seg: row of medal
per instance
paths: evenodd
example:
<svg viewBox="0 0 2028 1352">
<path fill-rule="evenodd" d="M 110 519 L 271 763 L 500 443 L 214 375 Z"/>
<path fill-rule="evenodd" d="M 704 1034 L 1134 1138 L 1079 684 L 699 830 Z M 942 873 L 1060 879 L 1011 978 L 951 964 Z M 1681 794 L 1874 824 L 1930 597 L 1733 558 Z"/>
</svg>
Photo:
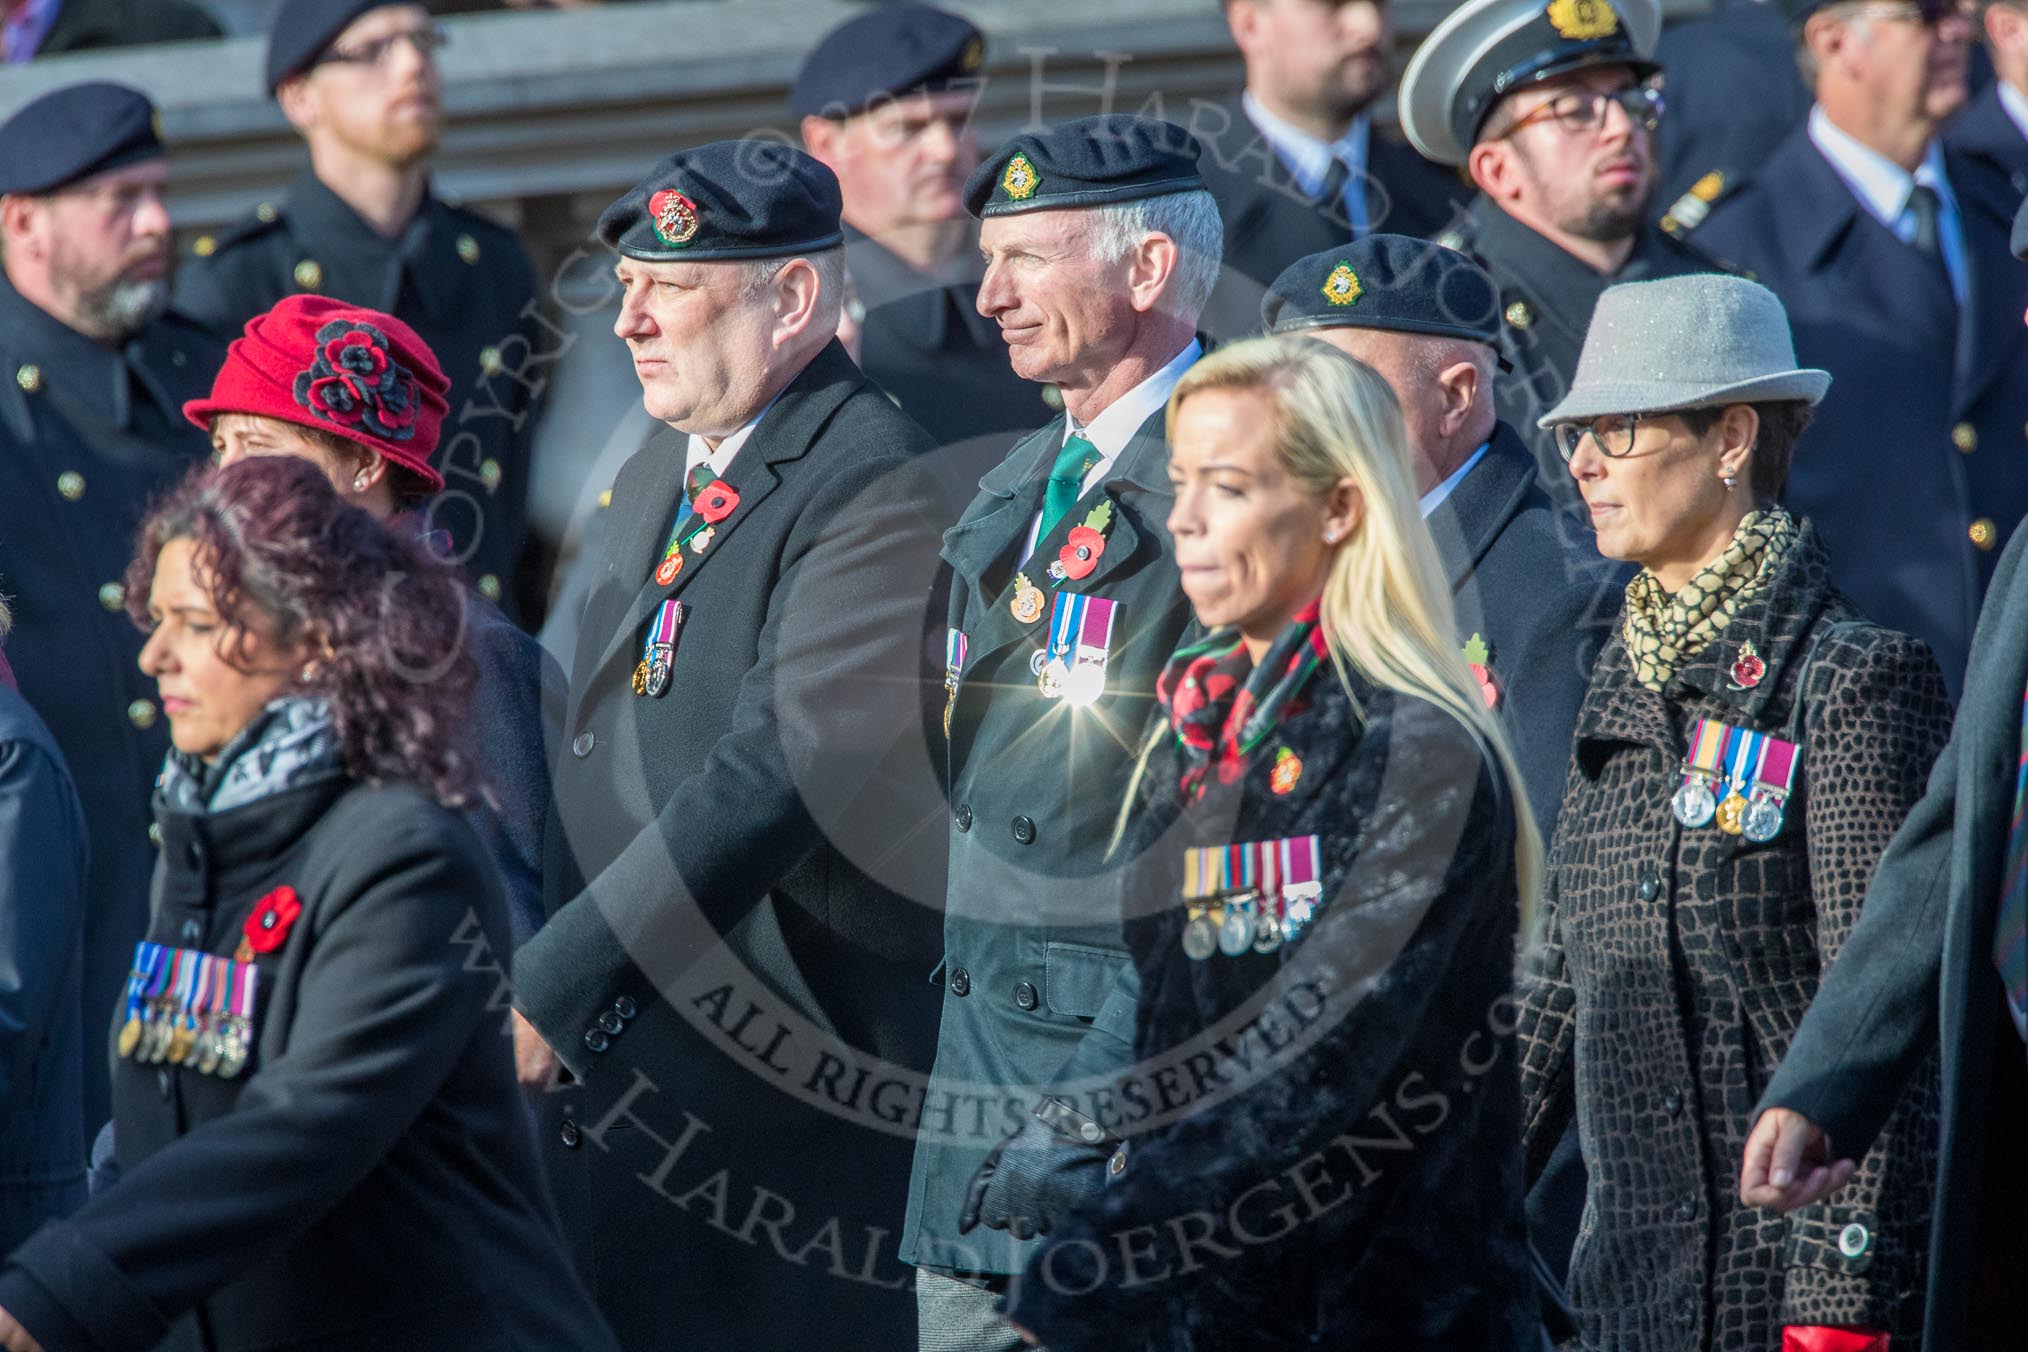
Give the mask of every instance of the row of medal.
<svg viewBox="0 0 2028 1352">
<path fill-rule="evenodd" d="M 1045 646 L 1033 653 L 1030 665 L 1043 697 L 1081 707 L 1093 705 L 1103 694 L 1118 603 L 1107 598 L 1057 592 Z M 950 735 L 952 714 L 970 643 L 964 632 L 954 627 L 948 630 L 944 687 L 948 695 L 943 720 L 946 737 Z M 1042 603 L 1039 589 L 1029 588 L 1034 594 L 1034 613 L 1039 616 Z"/>
<path fill-rule="evenodd" d="M 1692 730 L 1682 780 L 1671 802 L 1675 817 L 1686 828 L 1697 829 L 1714 823 L 1720 831 L 1759 844 L 1773 840 L 1781 831 L 1801 758 L 1800 746 L 1767 734 L 1704 718 Z"/>
<path fill-rule="evenodd" d="M 1218 953 L 1237 958 L 1249 952 L 1270 954 L 1292 939 L 1311 921 L 1322 895 L 1320 845 L 1317 835 L 1185 850 L 1183 894 L 1187 917 L 1181 940 L 1185 955 L 1198 962 Z"/>
<path fill-rule="evenodd" d="M 641 657 L 632 675 L 631 686 L 634 695 L 650 698 L 661 698 L 669 688 L 677 636 L 685 618 L 685 608 L 680 600 L 669 598 L 661 602 L 647 632 Z"/>
<path fill-rule="evenodd" d="M 244 1069 L 252 1048 L 253 1020 L 259 973 L 255 963 L 142 941 L 137 945 L 127 993 L 125 1017 L 117 1042 L 120 1057 L 142 1063 L 170 1063 L 229 1080 Z"/>
</svg>

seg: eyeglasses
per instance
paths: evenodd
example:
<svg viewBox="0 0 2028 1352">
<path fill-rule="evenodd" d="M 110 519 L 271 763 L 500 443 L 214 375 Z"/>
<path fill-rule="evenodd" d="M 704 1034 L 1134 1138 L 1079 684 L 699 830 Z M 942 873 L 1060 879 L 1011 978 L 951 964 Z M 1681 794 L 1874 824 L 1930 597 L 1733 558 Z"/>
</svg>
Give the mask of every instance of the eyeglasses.
<svg viewBox="0 0 2028 1352">
<path fill-rule="evenodd" d="M 440 25 L 431 25 L 386 35 L 348 49 L 335 48 L 326 53 L 319 64 L 330 63 L 377 67 L 383 66 L 402 42 L 411 45 L 419 57 L 430 62 L 450 41 L 449 33 Z"/>
<path fill-rule="evenodd" d="M 1609 105 L 1618 104 L 1637 128 L 1652 132 L 1657 128 L 1666 107 L 1661 87 L 1650 82 L 1608 92 L 1586 89 L 1565 90 L 1521 117 L 1500 136 L 1505 139 L 1534 124 L 1553 119 L 1568 133 L 1581 134 L 1594 132 L 1604 124 Z"/>
<path fill-rule="evenodd" d="M 1605 414 L 1589 420 L 1561 423 L 1554 428 L 1554 435 L 1563 459 L 1571 462 L 1587 437 L 1602 454 L 1612 458 L 1623 458 L 1631 454 L 1636 430 L 1644 414 Z"/>
</svg>

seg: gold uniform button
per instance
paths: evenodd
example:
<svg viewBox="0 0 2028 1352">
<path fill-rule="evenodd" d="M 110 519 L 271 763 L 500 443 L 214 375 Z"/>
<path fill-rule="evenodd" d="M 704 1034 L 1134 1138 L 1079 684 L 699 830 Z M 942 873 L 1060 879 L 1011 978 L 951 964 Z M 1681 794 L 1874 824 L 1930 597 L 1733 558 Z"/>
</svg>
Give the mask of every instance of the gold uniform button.
<svg viewBox="0 0 2028 1352">
<path fill-rule="evenodd" d="M 271 223 L 277 218 L 277 210 L 271 202 L 262 202 L 255 209 L 255 216 L 261 223 Z"/>
<path fill-rule="evenodd" d="M 109 582 L 102 585 L 98 590 L 98 599 L 103 608 L 110 612 L 118 612 L 124 604 L 125 592 L 121 583 Z"/>
<path fill-rule="evenodd" d="M 300 288 L 311 291 L 319 289 L 323 280 L 323 273 L 320 265 L 313 260 L 306 259 L 299 262 L 293 270 L 293 279 Z"/>
<path fill-rule="evenodd" d="M 1970 453 L 1976 449 L 1978 441 L 1977 429 L 1969 422 L 1960 422 L 1953 427 L 1951 434 L 1952 443 L 1961 453 Z"/>
<path fill-rule="evenodd" d="M 32 363 L 18 366 L 15 377 L 18 388 L 27 393 L 36 393 L 42 386 L 42 375 L 38 366 Z"/>
<path fill-rule="evenodd" d="M 1505 308 L 1504 315 L 1507 323 L 1517 328 L 1526 329 L 1532 325 L 1533 315 L 1531 310 L 1524 300 L 1515 300 Z"/>
<path fill-rule="evenodd" d="M 502 590 L 501 583 L 496 575 L 488 573 L 483 575 L 478 579 L 477 588 L 483 597 L 491 601 L 497 602 L 501 598 Z"/>
<path fill-rule="evenodd" d="M 216 238 L 212 235 L 207 234 L 199 237 L 193 242 L 192 251 L 195 256 L 202 257 L 210 257 L 216 252 L 217 244 Z"/>
<path fill-rule="evenodd" d="M 499 373 L 503 366 L 502 356 L 498 347 L 492 346 L 486 346 L 480 351 L 478 359 L 482 373 L 489 376 Z"/>
<path fill-rule="evenodd" d="M 162 840 L 160 827 L 158 823 L 150 823 L 147 833 L 151 845 L 159 848 Z"/>
<path fill-rule="evenodd" d="M 456 251 L 461 260 L 469 265 L 477 265 L 481 256 L 480 246 L 473 236 L 467 233 L 458 236 L 455 242 Z"/>
<path fill-rule="evenodd" d="M 153 702 L 145 699 L 132 701 L 127 709 L 127 715 L 130 722 L 136 728 L 144 731 L 152 727 L 157 720 L 158 712 Z"/>
<path fill-rule="evenodd" d="M 502 467 L 496 459 L 486 458 L 479 467 L 479 473 L 482 482 L 489 492 L 496 490 L 503 477 Z"/>
<path fill-rule="evenodd" d="M 75 502 L 82 498 L 86 490 L 86 484 L 83 476 L 75 471 L 64 471 L 57 477 L 57 491 L 66 501 Z"/>
<path fill-rule="evenodd" d="M 1982 517 L 1972 522 L 1968 530 L 1969 539 L 1980 550 L 1991 550 L 1996 539 L 1996 525 L 1991 519 Z"/>
</svg>

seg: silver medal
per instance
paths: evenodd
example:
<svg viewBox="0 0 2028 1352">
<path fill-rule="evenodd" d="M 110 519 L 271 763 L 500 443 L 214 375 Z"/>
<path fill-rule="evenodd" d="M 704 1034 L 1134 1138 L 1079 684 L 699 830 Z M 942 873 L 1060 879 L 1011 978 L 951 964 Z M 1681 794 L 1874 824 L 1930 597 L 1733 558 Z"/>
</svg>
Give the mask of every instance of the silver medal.
<svg viewBox="0 0 2028 1352">
<path fill-rule="evenodd" d="M 1697 829 L 1710 824 L 1716 814 L 1717 802 L 1709 784 L 1700 778 L 1693 778 L 1679 787 L 1672 799 L 1672 809 L 1678 821 L 1686 828 Z"/>
<path fill-rule="evenodd" d="M 1219 933 L 1219 950 L 1228 957 L 1238 957 L 1246 953 L 1252 946 L 1255 935 L 1255 924 L 1251 906 L 1235 905 L 1229 907 Z"/>
<path fill-rule="evenodd" d="M 1041 670 L 1038 684 L 1043 697 L 1051 699 L 1060 699 L 1065 694 L 1069 676 L 1068 667 L 1059 659 L 1051 659 Z"/>
<path fill-rule="evenodd" d="M 1744 815 L 1742 833 L 1747 840 L 1757 844 L 1764 844 L 1774 839 L 1783 826 L 1784 814 L 1782 805 L 1770 797 L 1756 796 L 1748 806 Z"/>
<path fill-rule="evenodd" d="M 1191 918 L 1185 926 L 1182 937 L 1182 946 L 1188 958 L 1200 962 L 1212 955 L 1217 950 L 1217 930 L 1206 915 L 1200 914 Z"/>
<path fill-rule="evenodd" d="M 1292 897 L 1287 900 L 1286 913 L 1282 926 L 1285 940 L 1292 940 L 1311 919 L 1314 911 L 1313 901 L 1307 897 Z"/>
<path fill-rule="evenodd" d="M 1264 908 L 1256 923 L 1253 944 L 1254 950 L 1259 953 L 1271 953 L 1283 944 L 1282 921 L 1275 915 Z"/>
</svg>

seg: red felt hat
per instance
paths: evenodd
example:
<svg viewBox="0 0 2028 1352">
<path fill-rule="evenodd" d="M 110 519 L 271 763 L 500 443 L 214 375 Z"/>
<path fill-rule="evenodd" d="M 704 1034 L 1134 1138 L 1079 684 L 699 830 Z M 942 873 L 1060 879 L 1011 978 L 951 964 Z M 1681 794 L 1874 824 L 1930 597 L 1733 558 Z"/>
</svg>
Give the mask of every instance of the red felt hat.
<svg viewBox="0 0 2028 1352">
<path fill-rule="evenodd" d="M 292 295 L 248 322 L 242 337 L 232 343 L 208 399 L 186 402 L 183 412 L 190 421 L 207 431 L 214 416 L 229 413 L 263 416 L 334 434 L 379 452 L 393 465 L 417 479 L 433 494 L 444 487 L 444 478 L 430 463 L 447 410 L 448 381 L 431 350 L 410 327 L 389 315 L 316 295 Z"/>
</svg>

